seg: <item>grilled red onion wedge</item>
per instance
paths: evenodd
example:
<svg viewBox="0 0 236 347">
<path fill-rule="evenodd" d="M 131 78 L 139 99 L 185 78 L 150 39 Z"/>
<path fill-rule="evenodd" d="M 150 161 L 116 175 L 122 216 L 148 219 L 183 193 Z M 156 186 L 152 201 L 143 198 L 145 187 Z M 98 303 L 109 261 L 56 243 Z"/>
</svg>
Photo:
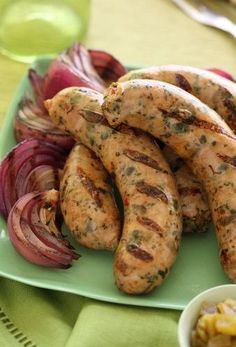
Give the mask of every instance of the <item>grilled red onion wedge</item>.
<svg viewBox="0 0 236 347">
<path fill-rule="evenodd" d="M 82 44 L 76 43 L 66 51 L 63 52 L 50 64 L 46 74 L 44 77 L 38 75 L 36 71 L 32 69 L 29 70 L 29 78 L 32 88 L 35 100 L 39 107 L 45 110 L 43 103 L 44 100 L 48 98 L 52 98 L 56 93 L 65 88 L 71 86 L 84 86 L 99 91 L 103 91 L 106 85 L 115 81 L 122 76 L 127 73 L 126 68 L 113 56 L 107 52 L 96 50 L 87 50 Z"/>
<path fill-rule="evenodd" d="M 6 218 L 15 202 L 22 196 L 31 191 L 42 191 L 59 187 L 59 170 L 63 168 L 67 153 L 64 149 L 59 146 L 44 141 L 31 139 L 20 143 L 12 149 L 2 161 L 0 165 L 0 213 Z"/>
<path fill-rule="evenodd" d="M 16 250 L 26 259 L 32 263 L 48 267 L 67 268 L 71 266 L 72 261 L 78 259 L 79 256 L 72 247 L 67 240 L 64 240 L 63 236 L 59 229 L 58 216 L 58 212 L 59 192 L 53 189 L 49 191 L 37 193 L 28 193 L 19 199 L 12 208 L 8 217 L 8 225 L 9 237 Z"/>
<path fill-rule="evenodd" d="M 44 76 L 39 75 L 33 68 L 30 68 L 28 71 L 28 78 L 32 89 L 33 97 L 34 95 L 35 104 L 41 109 L 43 113 L 45 112 L 46 114 L 46 110 L 44 106 Z"/>
<path fill-rule="evenodd" d="M 207 70 L 213 72 L 218 75 L 220 75 L 220 76 L 230 80 L 231 81 L 235 82 L 234 81 L 234 78 L 228 71 L 221 69 L 213 67 L 214 68 L 207 68 Z"/>
<path fill-rule="evenodd" d="M 65 132 L 60 130 L 53 125 L 47 113 L 31 100 L 29 98 L 25 97 L 21 103 L 18 111 L 15 118 L 14 123 L 15 136 L 17 143 L 27 139 L 32 138 L 38 139 L 59 145 L 64 148 L 70 150 L 74 144 L 75 141 Z"/>
<path fill-rule="evenodd" d="M 116 81 L 122 76 L 127 73 L 126 69 L 115 57 L 108 53 L 103 51 L 97 50 L 89 50 L 89 52 L 92 64 L 99 75 L 105 82 L 107 85 L 114 81 Z"/>
<path fill-rule="evenodd" d="M 93 50 L 87 50 L 83 45 L 76 43 L 66 51 L 60 54 L 50 65 L 45 77 L 44 94 L 45 99 L 53 97 L 56 93 L 65 88 L 71 86 L 87 87 L 100 92 L 104 91 L 106 84 L 116 80 L 127 72 L 127 71 L 121 63 L 111 55 L 103 51 Z"/>
<path fill-rule="evenodd" d="M 49 98 L 53 97 L 56 93 L 66 87 L 73 86 L 85 86 L 98 91 L 102 92 L 105 87 L 104 81 L 100 78 L 92 64 L 90 58 L 89 53 L 85 47 L 77 43 L 70 48 L 66 51 L 60 54 L 50 65 L 47 71 L 44 81 L 44 94 L 45 98 Z"/>
<path fill-rule="evenodd" d="M 127 72 L 124 66 L 115 58 L 107 52 L 95 50 L 88 50 L 80 44 L 76 43 L 66 51 L 61 53 L 57 58 L 53 60 L 49 67 L 45 76 L 41 76 L 33 69 L 29 69 L 28 76 L 32 89 L 34 101 L 30 100 L 29 96 L 26 96 L 20 104 L 14 123 L 16 142 L 31 138 L 44 139 L 49 142 L 58 144 L 67 149 L 71 149 L 75 141 L 65 132 L 54 127 L 43 104 L 44 100 L 52 97 L 60 90 L 70 86 L 82 86 L 89 87 L 95 90 L 101 91 L 105 90 L 105 86 L 116 80 Z"/>
</svg>

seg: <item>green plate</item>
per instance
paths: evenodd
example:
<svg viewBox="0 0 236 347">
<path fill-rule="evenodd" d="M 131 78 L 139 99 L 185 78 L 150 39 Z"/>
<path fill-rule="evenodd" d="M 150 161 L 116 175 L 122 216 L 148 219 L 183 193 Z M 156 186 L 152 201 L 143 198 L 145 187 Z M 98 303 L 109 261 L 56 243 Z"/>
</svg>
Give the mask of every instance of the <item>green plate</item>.
<svg viewBox="0 0 236 347">
<path fill-rule="evenodd" d="M 184 308 L 187 303 L 196 295 L 202 291 L 213 286 L 229 283 L 219 264 L 217 246 L 213 228 L 211 226 L 206 234 L 192 234 L 184 235 L 177 260 L 164 284 L 148 295 L 142 296 L 130 296 L 122 293 L 115 287 L 112 268 L 113 260 L 113 254 L 103 251 L 94 251 L 86 249 L 74 244 L 76 248 L 82 256 L 80 260 L 75 262 L 71 268 L 66 270 L 50 269 L 34 265 L 28 262 L 17 253 L 9 240 L 5 221 L 0 217 L 0 275 L 34 286 L 73 293 L 100 300 L 122 304 L 134 305 L 150 307 L 170 308 L 179 310 Z M 15 96 L 9 108 L 4 126 L 1 132 L 0 143 L 0 157 L 2 158 L 15 144 L 12 123 L 19 102 L 26 89 L 30 89 L 26 75 L 19 86 Z M 35 62 L 33 67 L 40 73 L 44 72 L 50 60 L 46 58 Z"/>
</svg>

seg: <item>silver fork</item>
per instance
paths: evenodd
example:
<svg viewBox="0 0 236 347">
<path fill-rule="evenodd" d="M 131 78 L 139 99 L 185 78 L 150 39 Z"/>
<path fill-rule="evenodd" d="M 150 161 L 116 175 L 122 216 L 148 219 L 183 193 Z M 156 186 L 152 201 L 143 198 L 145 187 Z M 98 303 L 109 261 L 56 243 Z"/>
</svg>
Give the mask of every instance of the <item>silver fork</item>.
<svg viewBox="0 0 236 347">
<path fill-rule="evenodd" d="M 172 0 L 176 5 L 188 15 L 196 21 L 201 23 L 224 31 L 230 34 L 235 38 L 236 38 L 236 26 L 231 20 L 224 16 L 212 10 L 211 10 L 200 1 L 195 1 L 194 5 L 191 5 L 188 1 L 184 0 Z"/>
</svg>

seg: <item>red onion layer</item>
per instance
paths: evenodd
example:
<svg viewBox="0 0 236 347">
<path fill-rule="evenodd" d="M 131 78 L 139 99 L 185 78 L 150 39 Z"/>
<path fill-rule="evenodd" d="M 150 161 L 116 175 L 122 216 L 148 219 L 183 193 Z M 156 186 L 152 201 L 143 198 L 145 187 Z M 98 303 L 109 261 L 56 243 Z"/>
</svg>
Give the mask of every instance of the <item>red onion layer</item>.
<svg viewBox="0 0 236 347">
<path fill-rule="evenodd" d="M 57 145 L 49 143 L 45 141 L 30 139 L 20 143 L 11 150 L 2 161 L 0 165 L 0 214 L 1 212 L 6 219 L 12 207 L 19 198 L 30 191 L 43 191 L 46 189 L 57 188 L 59 184 L 59 170 L 63 168 L 67 153 L 64 149 Z"/>
<path fill-rule="evenodd" d="M 89 50 L 91 60 L 92 64 L 99 75 L 106 83 L 107 84 L 109 84 L 118 80 L 119 78 L 127 73 L 127 70 L 115 57 L 108 53 L 100 50 Z"/>
<path fill-rule="evenodd" d="M 27 95 L 19 106 L 19 109 L 14 122 L 15 134 L 16 140 L 19 142 L 25 139 L 31 138 L 44 139 L 49 142 L 58 144 L 67 149 L 71 149 L 75 141 L 66 133 L 54 127 L 50 119 L 44 106 L 44 100 L 52 98 L 58 92 L 67 87 L 74 86 L 87 87 L 102 92 L 108 84 L 115 81 L 127 72 L 123 65 L 117 59 L 107 52 L 96 50 L 87 50 L 82 44 L 76 43 L 67 50 L 61 53 L 57 58 L 53 60 L 49 66 L 45 76 L 40 76 L 34 69 L 30 69 L 28 74 L 34 97 L 34 101 L 31 101 Z"/>
<path fill-rule="evenodd" d="M 29 99 L 25 97 L 21 103 L 18 111 L 15 118 L 14 123 L 15 136 L 17 143 L 27 139 L 32 138 L 38 139 L 49 142 L 53 144 L 56 144 L 68 150 L 72 148 L 75 142 L 66 132 L 62 131 L 54 126 L 46 111 L 42 110 L 39 106 Z"/>
<path fill-rule="evenodd" d="M 13 206 L 8 217 L 8 229 L 10 239 L 16 250 L 26 259 L 32 263 L 43 266 L 61 268 L 67 268 L 71 266 L 72 261 L 77 259 L 80 257 L 69 243 L 63 236 L 59 229 L 60 227 L 58 223 L 58 212 L 57 208 L 59 200 L 59 192 L 54 189 L 46 192 L 34 193 L 29 193 L 20 198 Z"/>
<path fill-rule="evenodd" d="M 232 81 L 234 81 L 234 79 L 232 75 L 226 71 L 222 69 L 216 68 L 208 68 L 207 70 L 215 73 L 223 77 Z"/>
</svg>

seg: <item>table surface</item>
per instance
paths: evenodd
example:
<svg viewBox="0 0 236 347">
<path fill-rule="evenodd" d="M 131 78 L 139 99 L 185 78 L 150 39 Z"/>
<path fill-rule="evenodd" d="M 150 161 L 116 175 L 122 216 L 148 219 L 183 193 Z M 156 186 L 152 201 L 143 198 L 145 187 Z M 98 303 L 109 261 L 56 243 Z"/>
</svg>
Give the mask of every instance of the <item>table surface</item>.
<svg viewBox="0 0 236 347">
<path fill-rule="evenodd" d="M 206 67 L 212 66 L 224 68 L 236 75 L 236 40 L 220 31 L 196 23 L 184 14 L 169 0 L 124 0 L 92 0 L 91 18 L 89 32 L 85 43 L 87 47 L 107 50 L 112 53 L 125 64 L 141 66 L 168 64 L 179 64 Z M 0 55 L 0 88 L 1 92 L 0 105 L 0 120 L 1 124 L 16 87 L 27 68 L 28 65 L 12 61 Z M 206 1 L 221 9 L 232 18 L 236 18 L 236 11 L 219 0 Z"/>
<path fill-rule="evenodd" d="M 118 0 L 92 0 L 92 7 L 89 31 L 85 43 L 86 47 L 101 49 L 110 52 L 126 65 L 143 66 L 166 64 L 177 64 L 190 65 L 198 67 L 216 67 L 225 69 L 236 76 L 236 41 L 228 35 L 219 31 L 196 23 L 184 14 L 170 0 Z M 27 64 L 16 62 L 0 55 L 0 126 L 2 126 L 9 103 L 13 96 L 17 85 L 28 68 Z M 236 22 L 236 8 L 229 7 L 223 0 L 205 1 L 214 8 L 221 10 Z M 0 0 L 0 6 L 4 1 Z M 176 325 L 172 326 L 176 329 Z"/>
</svg>

